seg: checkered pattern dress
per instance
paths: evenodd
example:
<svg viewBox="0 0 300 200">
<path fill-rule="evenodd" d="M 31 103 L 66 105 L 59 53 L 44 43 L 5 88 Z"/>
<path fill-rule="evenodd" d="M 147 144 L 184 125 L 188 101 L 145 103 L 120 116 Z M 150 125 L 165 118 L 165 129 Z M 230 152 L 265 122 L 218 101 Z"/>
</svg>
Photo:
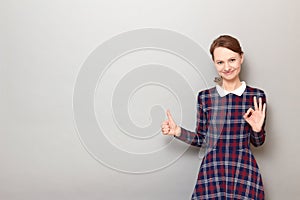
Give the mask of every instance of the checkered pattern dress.
<svg viewBox="0 0 300 200">
<path fill-rule="evenodd" d="M 215 87 L 200 92 L 198 96 L 198 107 L 196 132 L 192 132 L 182 128 L 181 136 L 177 138 L 193 146 L 206 146 L 206 153 L 202 161 L 199 172 L 198 177 L 192 196 L 193 200 L 207 199 L 222 200 L 252 199 L 259 200 L 264 199 L 264 193 L 261 175 L 258 168 L 256 161 L 250 149 L 250 142 L 255 146 L 259 146 L 264 143 L 265 137 L 264 124 L 261 132 L 254 132 L 249 124 L 244 120 L 243 116 L 249 108 L 254 106 L 253 96 L 262 97 L 263 103 L 267 102 L 264 91 L 247 86 L 245 90 L 241 96 L 230 93 L 223 97 L 220 96 Z"/>
</svg>

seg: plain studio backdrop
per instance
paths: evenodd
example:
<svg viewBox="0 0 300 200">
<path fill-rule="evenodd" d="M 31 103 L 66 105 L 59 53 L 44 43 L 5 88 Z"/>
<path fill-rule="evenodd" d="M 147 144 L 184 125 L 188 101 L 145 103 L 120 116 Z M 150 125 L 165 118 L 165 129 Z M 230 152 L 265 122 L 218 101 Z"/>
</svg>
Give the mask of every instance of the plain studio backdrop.
<svg viewBox="0 0 300 200">
<path fill-rule="evenodd" d="M 74 106 L 74 93 L 78 78 L 86 62 L 94 50 L 113 37 L 130 31 L 148 28 L 158 30 L 168 30 L 188 38 L 203 49 L 207 55 L 201 58 L 205 62 L 210 59 L 208 48 L 212 40 L 221 34 L 230 34 L 239 38 L 245 53 L 245 62 L 243 66 L 242 78 L 250 85 L 264 89 L 268 99 L 267 137 L 264 145 L 256 149 L 252 148 L 262 173 L 267 200 L 296 199 L 300 196 L 299 183 L 300 174 L 299 169 L 300 136 L 298 131 L 299 119 L 299 61 L 299 0 L 251 0 L 246 1 L 230 0 L 226 1 L 216 0 L 158 0 L 145 1 L 133 0 L 124 1 L 118 0 L 105 1 L 87 0 L 55 0 L 51 1 L 31 0 L 12 0 L 0 2 L 0 117 L 0 200 L 61 200 L 65 199 L 80 200 L 113 199 L 136 200 L 189 199 L 193 189 L 202 157 L 195 148 L 190 148 L 183 152 L 178 152 L 184 145 L 160 134 L 141 131 L 142 136 L 137 133 L 118 132 L 123 127 L 104 131 L 106 140 L 93 141 L 94 147 L 104 156 L 99 158 L 87 144 L 82 136 L 90 132 L 80 131 Z M 202 74 L 209 73 L 198 81 L 189 64 L 182 62 L 181 56 L 162 51 L 144 48 L 143 50 L 129 53 L 110 65 L 95 90 L 95 115 L 100 125 L 118 125 L 109 120 L 106 124 L 100 121 L 112 117 L 109 108 L 113 108 L 117 112 L 118 104 L 127 106 L 131 121 L 143 130 L 153 121 L 159 130 L 159 122 L 165 118 L 161 108 L 171 107 L 177 122 L 188 121 L 187 128 L 194 129 L 196 115 L 195 99 L 198 91 L 203 89 L 211 83 L 203 84 L 203 80 L 210 82 L 216 74 L 211 63 L 206 66 L 195 66 Z M 112 107 L 104 105 L 111 86 L 117 86 L 118 80 L 142 66 L 153 64 L 153 70 L 160 65 L 166 81 L 185 73 L 185 78 L 169 81 L 175 85 L 171 86 L 160 84 L 151 73 L 144 85 L 136 85 L 136 89 L 122 99 L 122 95 Z M 190 100 L 179 98 L 184 89 L 174 83 L 184 80 L 190 84 L 194 92 Z M 114 144 L 116 151 L 126 152 L 131 155 L 137 155 L 143 158 L 126 162 L 130 159 L 107 149 L 105 144 Z M 195 108 L 188 116 L 180 116 L 189 107 Z M 130 80 L 138 80 L 143 73 L 139 72 Z M 150 156 L 160 152 L 164 156 L 155 158 Z M 78 107 L 84 112 L 85 106 Z M 161 116 L 152 120 L 151 116 Z M 98 58 L 107 58 L 105 54 Z M 181 70 L 185 64 L 187 70 Z M 87 103 L 87 109 L 93 103 Z M 78 115 L 81 120 L 86 117 Z M 172 44 L 176 48 L 176 40 Z"/>
</svg>

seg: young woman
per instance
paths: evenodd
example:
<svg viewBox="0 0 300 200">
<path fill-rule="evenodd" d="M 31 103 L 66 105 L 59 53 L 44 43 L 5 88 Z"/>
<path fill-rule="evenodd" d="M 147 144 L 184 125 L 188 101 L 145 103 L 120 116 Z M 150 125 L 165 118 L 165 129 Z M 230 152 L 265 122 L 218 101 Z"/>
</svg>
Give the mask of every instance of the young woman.
<svg viewBox="0 0 300 200">
<path fill-rule="evenodd" d="M 266 97 L 262 90 L 248 86 L 240 80 L 239 76 L 244 58 L 244 55 L 238 40 L 228 35 L 223 35 L 214 40 L 211 45 L 210 52 L 215 66 L 218 73 L 221 77 L 221 83 L 212 88 L 201 91 L 198 95 L 197 117 L 196 132 L 189 131 L 177 125 L 174 121 L 169 111 L 167 111 L 167 115 L 168 119 L 162 123 L 162 133 L 166 135 L 171 135 L 189 144 L 201 147 L 201 146 L 206 145 L 206 153 L 202 161 L 199 172 L 197 181 L 192 195 L 192 199 L 218 199 L 222 200 L 233 199 L 251 199 L 260 200 L 264 199 L 264 193 L 262 179 L 255 159 L 250 149 L 250 143 L 255 146 L 259 146 L 263 144 L 265 140 L 265 130 L 264 130 L 266 110 Z"/>
</svg>

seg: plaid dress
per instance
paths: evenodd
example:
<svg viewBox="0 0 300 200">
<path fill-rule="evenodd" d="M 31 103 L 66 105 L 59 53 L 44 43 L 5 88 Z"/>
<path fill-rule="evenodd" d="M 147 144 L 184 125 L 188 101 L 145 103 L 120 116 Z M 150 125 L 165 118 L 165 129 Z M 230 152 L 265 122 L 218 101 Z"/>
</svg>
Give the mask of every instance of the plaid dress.
<svg viewBox="0 0 300 200">
<path fill-rule="evenodd" d="M 231 93 L 221 97 L 216 88 L 216 87 L 202 91 L 198 94 L 198 107 L 196 132 L 192 132 L 182 128 L 181 136 L 177 138 L 191 145 L 202 147 L 206 146 L 206 152 L 201 164 L 196 184 L 191 199 L 195 200 L 206 199 L 230 200 L 235 199 L 251 199 L 260 200 L 264 199 L 264 193 L 261 175 L 258 168 L 256 161 L 250 149 L 250 142 L 255 146 L 259 146 L 264 143 L 265 137 L 264 124 L 261 132 L 254 132 L 249 124 L 244 120 L 243 116 L 250 107 L 254 107 L 253 97 L 262 97 L 263 104 L 267 101 L 264 92 L 259 89 L 246 86 L 241 96 Z"/>
</svg>

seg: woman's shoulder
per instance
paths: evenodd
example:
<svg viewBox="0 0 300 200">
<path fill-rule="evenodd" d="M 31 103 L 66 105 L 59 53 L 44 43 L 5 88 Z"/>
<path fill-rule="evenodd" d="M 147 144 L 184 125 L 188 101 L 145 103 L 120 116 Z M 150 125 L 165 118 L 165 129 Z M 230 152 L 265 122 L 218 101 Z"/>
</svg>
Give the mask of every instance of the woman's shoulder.
<svg viewBox="0 0 300 200">
<path fill-rule="evenodd" d="M 246 88 L 245 93 L 248 95 L 254 96 L 252 95 L 261 96 L 265 96 L 265 93 L 263 89 L 256 87 L 247 85 Z"/>
<path fill-rule="evenodd" d="M 216 87 L 212 87 L 210 88 L 204 89 L 199 92 L 198 95 L 198 102 L 209 102 L 213 99 L 218 99 L 219 97 L 219 95 L 217 91 Z"/>
<path fill-rule="evenodd" d="M 200 91 L 199 90 L 198 96 L 208 96 L 215 95 L 217 91 L 216 88 L 217 87 L 213 87 L 205 89 L 204 89 Z"/>
</svg>

